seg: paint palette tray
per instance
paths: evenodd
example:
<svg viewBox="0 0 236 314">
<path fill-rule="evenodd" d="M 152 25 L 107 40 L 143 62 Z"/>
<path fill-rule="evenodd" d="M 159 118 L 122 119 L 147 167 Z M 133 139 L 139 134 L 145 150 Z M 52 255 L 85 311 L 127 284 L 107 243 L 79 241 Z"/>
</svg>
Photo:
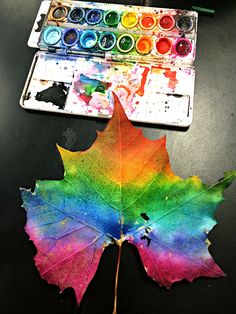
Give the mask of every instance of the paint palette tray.
<svg viewBox="0 0 236 314">
<path fill-rule="evenodd" d="M 129 119 L 134 121 L 172 125 L 185 127 L 191 125 L 192 119 L 195 71 L 193 66 L 196 50 L 197 22 L 197 13 L 192 11 L 98 3 L 63 0 L 65 1 L 43 1 L 40 8 L 28 42 L 29 46 L 41 49 L 35 55 L 20 102 L 21 106 L 27 109 L 39 110 L 96 117 L 111 118 L 113 110 L 112 90 L 118 95 Z"/>
</svg>

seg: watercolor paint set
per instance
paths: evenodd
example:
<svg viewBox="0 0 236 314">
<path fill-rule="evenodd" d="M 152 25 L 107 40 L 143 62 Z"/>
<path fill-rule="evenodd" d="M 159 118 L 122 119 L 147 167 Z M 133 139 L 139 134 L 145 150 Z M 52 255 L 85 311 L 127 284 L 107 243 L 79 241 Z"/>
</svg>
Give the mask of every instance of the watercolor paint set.
<svg viewBox="0 0 236 314">
<path fill-rule="evenodd" d="M 28 43 L 30 47 L 39 48 L 35 55 L 24 89 L 20 102 L 21 106 L 26 109 L 49 111 L 58 113 L 73 114 L 95 117 L 110 118 L 113 111 L 112 90 L 118 95 L 129 119 L 133 121 L 188 127 L 192 122 L 195 70 L 193 65 L 196 51 L 197 21 L 198 17 L 196 12 L 192 11 L 147 7 L 64 0 L 65 1 L 42 1 Z"/>
</svg>

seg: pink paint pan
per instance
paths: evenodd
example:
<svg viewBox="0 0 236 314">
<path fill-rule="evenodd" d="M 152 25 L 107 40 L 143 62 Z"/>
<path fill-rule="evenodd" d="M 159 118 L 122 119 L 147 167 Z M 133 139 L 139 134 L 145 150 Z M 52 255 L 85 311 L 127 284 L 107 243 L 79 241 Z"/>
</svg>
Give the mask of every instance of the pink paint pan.
<svg viewBox="0 0 236 314">
<path fill-rule="evenodd" d="M 190 41 L 186 38 L 179 38 L 175 43 L 173 49 L 175 54 L 181 57 L 185 57 L 191 53 L 192 49 L 192 45 Z"/>
</svg>

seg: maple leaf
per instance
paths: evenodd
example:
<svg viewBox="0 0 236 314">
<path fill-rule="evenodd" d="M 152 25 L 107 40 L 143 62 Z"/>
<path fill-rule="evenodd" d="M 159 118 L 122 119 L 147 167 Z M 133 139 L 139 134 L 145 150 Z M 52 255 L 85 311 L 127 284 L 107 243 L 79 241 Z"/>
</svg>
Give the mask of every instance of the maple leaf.
<svg viewBox="0 0 236 314">
<path fill-rule="evenodd" d="M 172 283 L 184 279 L 190 281 L 199 276 L 219 277 L 225 274 L 215 263 L 208 251 L 209 242 L 206 236 L 216 223 L 214 216 L 215 210 L 223 199 L 223 190 L 235 179 L 236 171 L 226 172 L 222 180 L 211 186 L 204 185 L 196 175 L 184 180 L 172 173 L 166 148 L 166 139 L 150 140 L 144 137 L 141 129 L 134 128 L 126 116 L 118 99 L 114 93 L 115 111 L 104 132 L 98 132 L 96 141 L 91 148 L 84 152 L 70 152 L 58 146 L 65 168 L 64 179 L 51 181 L 37 181 L 34 193 L 22 188 L 23 207 L 27 210 L 26 230 L 37 249 L 35 263 L 42 277 L 52 284 L 59 285 L 61 290 L 72 286 L 75 291 L 78 304 L 95 273 L 105 246 L 115 242 L 121 247 L 123 241 L 127 240 L 136 245 L 148 275 L 165 287 L 170 287 Z M 118 260 L 116 283 L 117 288 L 119 265 Z"/>
</svg>

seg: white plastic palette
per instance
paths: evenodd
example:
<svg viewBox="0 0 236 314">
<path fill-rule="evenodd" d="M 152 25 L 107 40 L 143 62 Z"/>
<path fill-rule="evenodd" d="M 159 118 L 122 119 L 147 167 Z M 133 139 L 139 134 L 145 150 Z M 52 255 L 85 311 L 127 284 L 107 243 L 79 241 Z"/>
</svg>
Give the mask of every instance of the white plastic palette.
<svg viewBox="0 0 236 314">
<path fill-rule="evenodd" d="M 189 11 L 108 4 L 71 1 L 58 2 L 43 1 L 40 8 L 28 42 L 29 46 L 40 48 L 33 61 L 20 103 L 22 107 L 26 109 L 39 110 L 96 117 L 111 117 L 113 110 L 112 90 L 118 95 L 129 119 L 135 121 L 185 127 L 189 126 L 192 121 L 195 72 L 193 65 L 196 48 L 197 20 L 197 13 Z M 106 19 L 110 12 L 120 12 L 116 25 L 106 25 Z M 104 17 L 96 24 L 91 24 L 89 19 L 96 11 Z M 85 14 L 79 22 L 71 22 L 71 17 L 75 17 L 73 12 Z M 137 20 L 136 25 L 131 27 L 126 27 L 131 21 L 132 13 Z M 92 47 L 86 47 L 95 37 L 96 41 Z M 109 39 L 114 39 L 114 43 L 109 47 Z M 172 28 L 162 29 L 169 26 L 173 22 Z M 81 42 L 87 36 L 89 40 Z M 51 37 L 47 38 L 49 32 Z M 170 49 L 166 46 L 170 44 Z"/>
</svg>

